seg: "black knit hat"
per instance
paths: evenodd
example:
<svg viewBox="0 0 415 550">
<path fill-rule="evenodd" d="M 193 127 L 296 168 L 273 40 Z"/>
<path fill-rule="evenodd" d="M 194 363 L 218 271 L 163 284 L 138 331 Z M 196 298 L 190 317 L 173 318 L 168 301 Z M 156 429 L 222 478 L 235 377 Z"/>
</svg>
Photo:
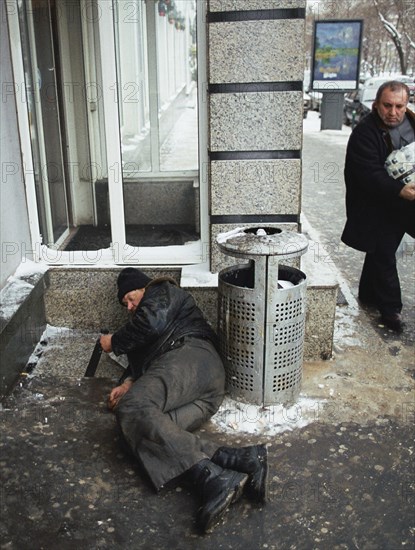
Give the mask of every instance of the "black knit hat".
<svg viewBox="0 0 415 550">
<path fill-rule="evenodd" d="M 117 280 L 118 292 L 118 299 L 121 304 L 125 295 L 133 290 L 141 289 L 145 287 L 152 279 L 146 275 L 142 272 L 135 268 L 129 267 L 122 270 L 119 275 Z"/>
</svg>

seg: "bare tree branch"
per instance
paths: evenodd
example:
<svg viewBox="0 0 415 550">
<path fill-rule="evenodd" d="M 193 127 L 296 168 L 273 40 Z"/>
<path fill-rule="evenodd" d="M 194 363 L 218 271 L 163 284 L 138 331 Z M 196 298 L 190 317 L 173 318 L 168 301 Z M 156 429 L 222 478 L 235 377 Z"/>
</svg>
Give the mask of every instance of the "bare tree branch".
<svg viewBox="0 0 415 550">
<path fill-rule="evenodd" d="M 403 49 L 402 40 L 402 36 L 397 29 L 394 24 L 386 20 L 381 11 L 378 0 L 372 0 L 375 7 L 377 11 L 379 18 L 385 29 L 389 33 L 396 48 L 398 55 L 400 63 L 401 69 L 402 74 L 406 74 L 407 66 Z"/>
<path fill-rule="evenodd" d="M 411 39 L 411 38 L 408 33 L 405 33 L 406 39 L 407 37 L 408 43 L 410 48 L 415 50 L 415 41 Z"/>
</svg>

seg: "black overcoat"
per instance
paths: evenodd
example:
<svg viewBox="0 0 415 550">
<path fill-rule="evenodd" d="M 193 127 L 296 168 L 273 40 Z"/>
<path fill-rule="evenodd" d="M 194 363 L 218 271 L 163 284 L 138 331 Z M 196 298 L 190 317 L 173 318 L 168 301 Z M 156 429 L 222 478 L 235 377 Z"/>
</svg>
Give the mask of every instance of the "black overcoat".
<svg viewBox="0 0 415 550">
<path fill-rule="evenodd" d="M 401 198 L 399 194 L 404 184 L 389 176 L 384 166 L 386 159 L 393 149 L 392 142 L 387 128 L 382 121 L 375 110 L 374 110 L 356 126 L 351 135 L 347 147 L 345 167 L 346 199 L 346 207 L 347 219 L 341 239 L 347 245 L 358 250 L 369 252 L 373 252 L 377 244 L 377 237 L 384 226 L 393 227 L 398 231 L 406 232 L 415 238 L 415 203 Z M 407 114 L 411 124 L 415 129 L 415 114 L 408 109 Z"/>
<path fill-rule="evenodd" d="M 129 366 L 121 380 L 122 381 L 128 376 L 137 379 L 148 369 L 152 361 L 180 344 L 184 336 L 191 336 L 210 340 L 216 346 L 216 335 L 205 319 L 191 294 L 178 286 L 172 281 L 155 279 L 147 286 L 143 297 L 130 321 L 113 334 L 111 343 L 113 352 L 117 355 L 127 354 L 129 361 Z"/>
</svg>

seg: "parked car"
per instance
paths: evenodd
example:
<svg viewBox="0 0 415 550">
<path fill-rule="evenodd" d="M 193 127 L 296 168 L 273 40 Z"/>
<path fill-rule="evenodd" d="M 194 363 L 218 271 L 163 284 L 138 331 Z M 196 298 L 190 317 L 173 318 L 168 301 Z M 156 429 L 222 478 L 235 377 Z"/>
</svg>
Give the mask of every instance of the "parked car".
<svg viewBox="0 0 415 550">
<path fill-rule="evenodd" d="M 304 73 L 304 90 L 308 95 L 310 99 L 310 106 L 309 110 L 316 111 L 320 111 L 321 106 L 323 94 L 321 92 L 315 91 L 311 89 L 310 74 L 310 70 L 306 70 Z"/>
<path fill-rule="evenodd" d="M 360 120 L 361 116 L 360 111 L 364 108 L 360 102 L 359 98 L 359 94 L 360 90 L 355 90 L 350 92 L 345 93 L 344 99 L 343 114 L 343 124 L 354 127 L 355 124 Z"/>
<path fill-rule="evenodd" d="M 414 103 L 415 99 L 415 78 L 407 75 L 399 75 L 401 76 L 392 77 L 396 80 L 398 80 L 404 83 L 408 86 L 410 93 L 410 103 Z"/>
<path fill-rule="evenodd" d="M 356 124 L 371 111 L 373 102 L 374 102 L 378 88 L 385 82 L 391 79 L 390 77 L 374 77 L 366 80 L 362 86 L 359 89 L 345 94 L 343 113 L 344 124 L 353 126 Z"/>
<path fill-rule="evenodd" d="M 369 111 L 372 109 L 372 105 L 376 98 L 377 91 L 381 85 L 391 79 L 390 77 L 375 77 L 366 80 L 363 85 L 361 89 L 361 94 L 359 98 L 361 103 L 363 104 L 367 111 Z"/>
<path fill-rule="evenodd" d="M 377 89 L 369 89 L 362 88 L 345 94 L 343 111 L 344 115 L 344 124 L 354 127 L 364 117 L 371 112 L 373 102 L 375 98 Z"/>
</svg>

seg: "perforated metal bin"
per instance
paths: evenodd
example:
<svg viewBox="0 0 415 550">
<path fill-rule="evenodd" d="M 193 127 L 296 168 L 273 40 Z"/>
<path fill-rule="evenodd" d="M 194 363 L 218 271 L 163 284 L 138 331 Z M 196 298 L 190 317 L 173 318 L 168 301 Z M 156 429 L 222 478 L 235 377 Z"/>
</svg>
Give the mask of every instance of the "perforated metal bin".
<svg viewBox="0 0 415 550">
<path fill-rule="evenodd" d="M 218 299 L 218 332 L 222 356 L 225 364 L 227 389 L 231 397 L 248 403 L 267 405 L 292 402 L 297 398 L 301 388 L 305 323 L 306 291 L 306 275 L 297 268 L 281 265 L 279 261 L 301 256 L 307 250 L 308 242 L 304 235 L 269 227 L 240 229 L 217 237 L 219 248 L 226 254 L 250 260 L 249 262 L 222 270 L 219 274 Z"/>
</svg>

